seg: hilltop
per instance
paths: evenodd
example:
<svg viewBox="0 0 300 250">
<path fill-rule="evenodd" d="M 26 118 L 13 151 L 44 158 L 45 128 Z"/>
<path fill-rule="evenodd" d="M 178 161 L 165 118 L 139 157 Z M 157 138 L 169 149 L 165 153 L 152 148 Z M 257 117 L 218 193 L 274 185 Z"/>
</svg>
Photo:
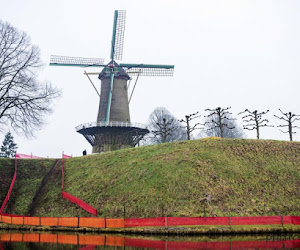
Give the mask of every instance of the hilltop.
<svg viewBox="0 0 300 250">
<path fill-rule="evenodd" d="M 185 216 L 226 216 L 285 215 L 300 215 L 300 143 L 267 140 L 225 139 L 205 140 L 198 140 L 177 142 L 122 150 L 100 154 L 64 159 L 65 177 L 65 190 L 94 206 L 99 212 L 100 217 L 123 217 L 125 208 L 126 217 Z M 61 174 L 60 170 L 61 162 L 54 159 L 43 159 L 41 160 L 19 160 L 17 180 L 12 195 L 5 212 L 10 212 L 16 214 L 30 214 L 36 216 L 90 216 L 87 212 L 65 200 L 61 198 Z M 0 188 L 0 202 L 4 201 L 13 173 L 13 160 L 1 159 L 0 164 L 1 179 Z"/>
</svg>

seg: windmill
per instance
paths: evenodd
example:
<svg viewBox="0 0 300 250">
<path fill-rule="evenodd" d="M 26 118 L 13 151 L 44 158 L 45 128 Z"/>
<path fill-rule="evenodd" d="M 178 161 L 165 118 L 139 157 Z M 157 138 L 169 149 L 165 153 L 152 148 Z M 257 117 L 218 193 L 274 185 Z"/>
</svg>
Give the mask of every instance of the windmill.
<svg viewBox="0 0 300 250">
<path fill-rule="evenodd" d="M 113 32 L 111 45 L 110 62 L 104 65 L 104 59 L 58 56 L 53 55 L 50 59 L 50 66 L 64 66 L 87 67 L 102 67 L 103 69 L 98 77 L 101 81 L 101 94 L 99 94 L 95 86 L 94 87 L 100 97 L 100 101 L 97 119 L 97 122 L 93 122 L 80 125 L 76 127 L 76 131 L 83 135 L 92 146 L 93 148 L 92 152 L 95 153 L 113 150 L 130 147 L 134 147 L 144 135 L 150 131 L 144 125 L 136 123 L 132 123 L 130 119 L 129 104 L 134 88 L 128 101 L 128 86 L 132 76 L 147 76 L 173 76 L 174 65 L 164 65 L 117 63 L 116 60 L 122 60 L 126 13 L 124 10 L 115 10 L 114 17 Z M 88 76 L 89 73 L 84 72 Z"/>
</svg>

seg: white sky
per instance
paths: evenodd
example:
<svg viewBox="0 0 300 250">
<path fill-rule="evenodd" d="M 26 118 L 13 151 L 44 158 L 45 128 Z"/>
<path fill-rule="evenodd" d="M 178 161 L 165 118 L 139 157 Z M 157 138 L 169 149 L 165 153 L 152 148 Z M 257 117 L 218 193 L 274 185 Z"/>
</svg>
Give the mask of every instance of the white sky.
<svg viewBox="0 0 300 250">
<path fill-rule="evenodd" d="M 46 125 L 36 133 L 36 138 L 30 140 L 13 134 L 19 147 L 18 152 L 42 156 L 59 157 L 63 150 L 66 154 L 81 155 L 84 148 L 91 152 L 91 147 L 81 134 L 75 132 L 75 127 L 83 123 L 96 121 L 99 101 L 97 96 L 83 72 L 84 68 L 58 67 L 48 67 L 50 55 L 56 55 L 106 58 L 105 63 L 109 62 L 114 10 L 126 10 L 126 22 L 123 63 L 175 64 L 174 78 L 140 77 L 130 107 L 132 122 L 146 123 L 149 115 L 157 106 L 164 106 L 179 119 L 199 110 L 203 118 L 205 108 L 227 107 L 232 106 L 233 117 L 246 108 L 260 111 L 271 109 L 268 117 L 274 126 L 280 123 L 272 114 L 279 114 L 278 108 L 300 114 L 299 96 L 300 66 L 300 0 L 188 0 L 184 1 L 172 0 L 116 0 L 112 1 L 90 0 L 53 0 L 49 1 L 31 0 L 0 0 L 0 19 L 9 22 L 14 26 L 26 32 L 31 38 L 33 44 L 39 45 L 45 66 L 40 78 L 49 81 L 63 90 L 63 96 L 57 103 L 53 114 L 48 117 Z M 261 138 L 287 140 L 289 135 L 281 133 L 277 128 L 261 128 Z M 255 132 L 247 132 L 248 138 L 255 138 Z M 293 139 L 300 141 L 300 129 Z M 100 90 L 100 82 L 95 76 L 94 80 Z M 240 115 L 237 122 L 242 125 Z"/>
</svg>

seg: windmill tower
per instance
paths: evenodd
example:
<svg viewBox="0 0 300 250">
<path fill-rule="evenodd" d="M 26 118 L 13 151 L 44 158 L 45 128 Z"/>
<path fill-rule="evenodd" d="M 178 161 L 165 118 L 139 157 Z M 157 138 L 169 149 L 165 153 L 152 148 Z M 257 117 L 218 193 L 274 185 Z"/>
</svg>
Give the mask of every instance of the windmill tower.
<svg viewBox="0 0 300 250">
<path fill-rule="evenodd" d="M 136 83 L 139 76 L 173 76 L 174 65 L 131 64 L 125 63 L 118 63 L 114 60 L 122 60 L 124 39 L 125 21 L 126 15 L 125 11 L 116 10 L 114 16 L 113 32 L 111 45 L 110 62 L 104 65 L 104 59 L 94 58 L 67 57 L 61 56 L 51 56 L 50 62 L 50 66 L 65 66 L 88 67 L 102 67 L 103 69 L 98 77 L 101 81 L 101 94 L 99 94 L 95 86 L 93 85 L 100 98 L 99 108 L 97 118 L 97 122 L 93 122 L 80 125 L 76 127 L 76 131 L 84 136 L 93 148 L 92 152 L 96 153 L 126 148 L 135 146 L 149 131 L 144 125 L 136 123 L 132 123 L 130 119 L 129 104 L 134 88 L 128 100 L 128 86 L 133 76 L 136 76 Z M 87 76 L 90 74 L 84 72 Z"/>
</svg>

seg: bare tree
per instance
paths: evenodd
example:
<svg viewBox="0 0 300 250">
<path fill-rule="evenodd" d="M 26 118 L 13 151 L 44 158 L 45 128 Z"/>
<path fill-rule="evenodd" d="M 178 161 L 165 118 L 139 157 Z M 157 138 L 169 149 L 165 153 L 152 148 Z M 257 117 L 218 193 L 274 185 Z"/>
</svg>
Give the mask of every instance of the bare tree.
<svg viewBox="0 0 300 250">
<path fill-rule="evenodd" d="M 215 109 L 205 109 L 205 111 L 209 111 L 211 113 L 207 116 L 205 116 L 207 119 L 204 125 L 206 125 L 205 126 L 207 130 L 211 130 L 215 132 L 218 137 L 224 138 L 224 130 L 231 130 L 235 129 L 235 125 L 229 122 L 237 119 L 231 118 L 232 112 L 231 114 L 228 110 L 232 107 L 228 107 L 224 109 L 220 107 L 219 107 Z"/>
<path fill-rule="evenodd" d="M 179 120 L 179 122 L 182 122 L 186 124 L 183 128 L 187 129 L 186 130 L 187 138 L 187 140 L 190 140 L 191 138 L 191 134 L 195 129 L 199 129 L 196 127 L 200 125 L 200 123 L 197 123 L 193 125 L 190 124 L 191 121 L 202 116 L 199 115 L 199 116 L 196 115 L 200 112 L 195 112 L 197 113 L 190 114 L 185 116 L 185 120 L 183 119 Z"/>
<path fill-rule="evenodd" d="M 175 130 L 175 127 L 173 125 L 174 120 L 167 121 L 164 117 L 162 123 L 157 123 L 157 125 L 159 128 L 158 130 L 152 131 L 155 135 L 161 137 L 163 143 L 167 142 L 167 137 L 171 136 L 173 131 Z"/>
<path fill-rule="evenodd" d="M 181 128 L 180 124 L 178 121 L 166 108 L 162 107 L 158 107 L 150 114 L 148 122 L 148 128 L 151 132 L 145 137 L 145 142 L 142 144 L 154 144 L 166 142 L 185 140 L 186 138 L 185 132 L 183 128 Z"/>
<path fill-rule="evenodd" d="M 4 23 L 0 20 L 0 124 L 3 126 L 10 126 L 18 133 L 22 132 L 26 136 L 34 135 L 34 130 L 40 128 L 44 122 L 45 115 L 51 113 L 52 109 L 53 100 L 60 95 L 60 91 L 53 87 L 48 83 L 43 83 L 38 80 L 36 72 L 42 66 L 38 47 L 31 45 L 29 37 L 23 32 L 19 31 L 8 23 Z"/>
<path fill-rule="evenodd" d="M 263 127 L 274 127 L 270 125 L 267 124 L 269 123 L 268 119 L 264 119 L 261 117 L 269 112 L 269 110 L 268 110 L 264 112 L 260 112 L 260 114 L 257 110 L 251 111 L 247 110 L 249 109 L 244 109 L 246 110 L 237 114 L 239 115 L 241 114 L 245 114 L 242 118 L 244 123 L 245 122 L 249 124 L 243 125 L 243 128 L 249 130 L 254 130 L 255 128 L 257 135 L 257 139 L 260 139 L 260 128 Z"/>
<path fill-rule="evenodd" d="M 288 127 L 288 131 L 285 131 L 279 130 L 284 133 L 289 133 L 290 141 L 293 141 L 293 139 L 292 135 L 296 133 L 297 132 L 293 132 L 293 128 L 300 128 L 297 126 L 293 126 L 293 123 L 298 120 L 300 120 L 300 118 L 296 118 L 299 117 L 300 117 L 300 115 L 292 114 L 294 113 L 290 112 L 284 113 L 280 108 L 279 110 L 283 116 L 281 117 L 274 115 L 277 118 L 281 120 L 283 120 L 287 122 L 287 125 L 279 125 L 276 127 Z"/>
</svg>

